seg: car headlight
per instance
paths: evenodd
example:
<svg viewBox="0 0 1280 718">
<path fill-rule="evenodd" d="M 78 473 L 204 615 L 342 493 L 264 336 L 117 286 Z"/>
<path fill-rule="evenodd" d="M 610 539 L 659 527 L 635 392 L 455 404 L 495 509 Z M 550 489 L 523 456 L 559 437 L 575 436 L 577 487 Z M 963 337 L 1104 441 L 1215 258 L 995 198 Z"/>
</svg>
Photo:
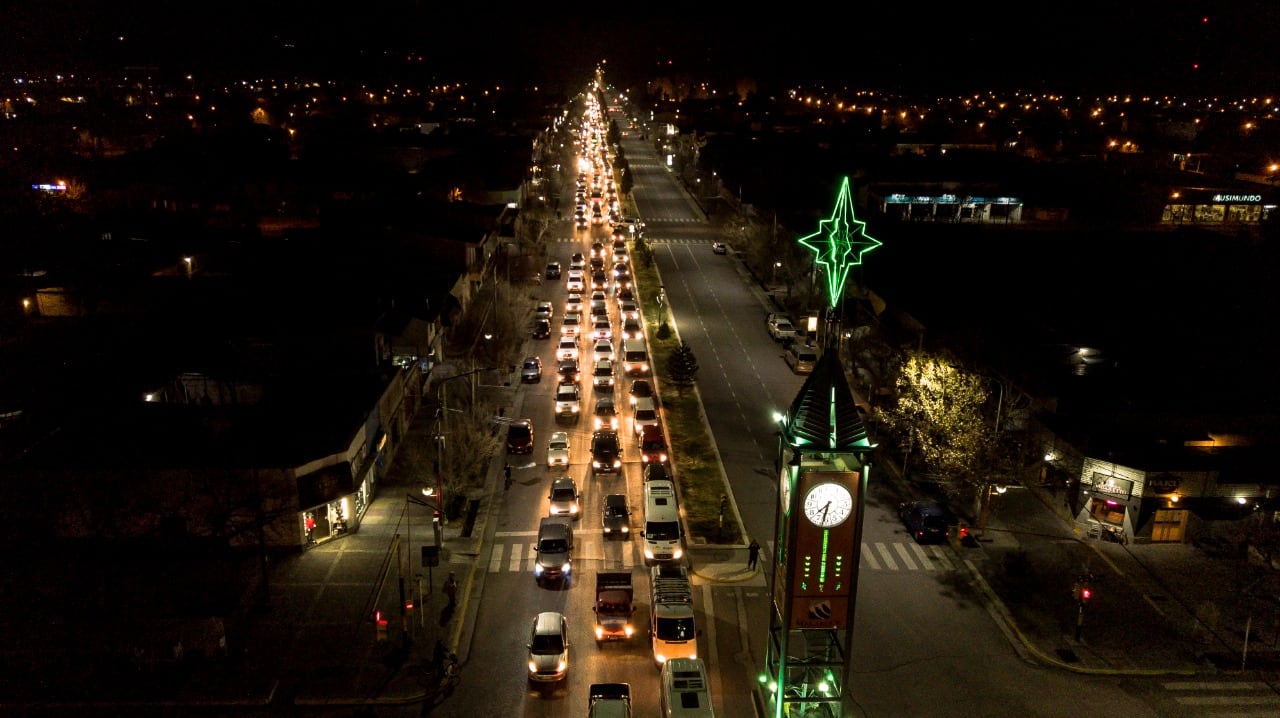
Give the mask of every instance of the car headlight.
<svg viewBox="0 0 1280 718">
<path fill-rule="evenodd" d="M 624 633 L 628 638 L 632 637 L 635 631 L 634 627 L 628 623 L 624 629 Z"/>
<path fill-rule="evenodd" d="M 603 628 L 598 625 L 595 629 L 596 640 L 602 640 L 603 636 Z"/>
<path fill-rule="evenodd" d="M 683 555 L 683 550 L 678 546 L 673 549 L 673 555 L 672 553 L 674 559 L 680 559 Z"/>
<path fill-rule="evenodd" d="M 535 565 L 534 574 L 535 572 L 535 577 L 541 576 L 544 571 L 543 565 L 537 564 L 539 565 Z M 652 556 L 646 552 L 651 559 Z"/>
<path fill-rule="evenodd" d="M 557 672 L 564 672 L 567 668 L 567 660 L 561 659 L 557 664 Z"/>
<path fill-rule="evenodd" d="M 624 526 L 620 529 L 622 533 L 629 533 L 629 528 L 628 526 Z"/>
<path fill-rule="evenodd" d="M 600 462 L 596 460 L 592 460 L 592 467 L 595 468 L 600 468 Z"/>
<path fill-rule="evenodd" d="M 561 569 L 563 573 L 568 574 L 571 569 L 571 563 L 567 562 L 562 565 Z"/>
<path fill-rule="evenodd" d="M 613 466 L 616 470 L 616 468 L 620 468 L 621 464 L 621 462 L 619 459 L 615 459 L 613 463 Z"/>
<path fill-rule="evenodd" d="M 651 548 L 646 547 L 644 550 L 644 555 L 646 559 L 654 559 L 654 553 Z"/>
<path fill-rule="evenodd" d="M 666 463 L 668 459 L 668 457 L 665 453 L 661 453 L 659 456 L 659 461 L 662 463 Z"/>
<path fill-rule="evenodd" d="M 530 660 L 528 663 L 528 669 L 530 673 L 535 673 L 536 675 L 537 670 L 537 666 L 534 661 Z"/>
<path fill-rule="evenodd" d="M 572 504 L 569 511 L 572 515 L 578 513 L 580 508 L 578 504 Z"/>
</svg>

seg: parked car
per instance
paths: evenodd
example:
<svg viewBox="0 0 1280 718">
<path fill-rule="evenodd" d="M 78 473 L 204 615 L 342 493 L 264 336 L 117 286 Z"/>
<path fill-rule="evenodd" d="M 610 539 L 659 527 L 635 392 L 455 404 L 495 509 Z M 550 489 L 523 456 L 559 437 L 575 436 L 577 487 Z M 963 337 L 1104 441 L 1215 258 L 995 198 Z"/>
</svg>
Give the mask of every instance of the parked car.
<svg viewBox="0 0 1280 718">
<path fill-rule="evenodd" d="M 766 323 L 767 329 L 771 337 L 776 341 L 794 340 L 798 335 L 798 331 L 789 317 L 784 314 L 776 313 L 769 313 L 766 318 Z"/>
<path fill-rule="evenodd" d="M 714 254 L 721 255 L 726 255 L 728 250 L 726 244 L 722 242 L 712 242 L 712 250 Z"/>
<path fill-rule="evenodd" d="M 549 320 L 545 319 L 536 319 L 533 324 L 531 335 L 533 339 L 548 339 L 551 335 L 551 324 Z"/>
<path fill-rule="evenodd" d="M 951 514 L 941 503 L 935 500 L 927 499 L 900 503 L 898 510 L 899 517 L 918 544 L 946 542 L 950 528 L 955 522 Z"/>
<path fill-rule="evenodd" d="M 542 364 L 540 358 L 533 356 L 524 358 L 522 366 L 521 375 L 522 382 L 533 383 L 540 382 L 542 374 Z"/>
<path fill-rule="evenodd" d="M 529 454 L 533 452 L 534 432 L 532 419 L 519 419 L 508 425 L 506 446 L 509 454 Z"/>
<path fill-rule="evenodd" d="M 571 445 L 568 433 L 564 431 L 556 431 L 551 434 L 548 442 L 547 457 L 547 464 L 549 468 L 558 466 L 565 467 L 569 465 L 570 459 Z"/>
<path fill-rule="evenodd" d="M 552 303 L 548 301 L 541 301 L 536 304 L 534 318 L 547 319 L 552 319 L 554 311 Z"/>
<path fill-rule="evenodd" d="M 784 358 L 789 367 L 797 374 L 812 374 L 818 358 L 817 352 L 814 348 L 793 343 L 791 346 L 787 347 Z"/>
<path fill-rule="evenodd" d="M 575 480 L 567 476 L 563 476 L 553 480 L 548 496 L 549 516 L 568 516 L 577 520 L 580 516 L 579 493 Z"/>
<path fill-rule="evenodd" d="M 546 279 L 559 279 L 561 276 L 561 264 L 557 261 L 552 261 L 547 263 L 544 271 Z"/>
</svg>

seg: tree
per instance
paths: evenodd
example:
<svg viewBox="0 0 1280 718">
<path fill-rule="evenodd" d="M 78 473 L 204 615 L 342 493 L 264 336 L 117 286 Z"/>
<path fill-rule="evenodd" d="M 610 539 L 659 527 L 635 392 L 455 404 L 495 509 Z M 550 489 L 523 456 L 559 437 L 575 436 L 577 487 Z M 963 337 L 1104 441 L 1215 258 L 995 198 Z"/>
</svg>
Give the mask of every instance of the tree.
<svg viewBox="0 0 1280 718">
<path fill-rule="evenodd" d="M 683 389 L 694 383 L 699 367 L 692 349 L 686 342 L 682 342 L 668 358 L 667 367 L 669 378 L 683 396 Z"/>
<path fill-rule="evenodd" d="M 941 486 L 950 494 L 956 495 L 980 485 L 987 477 L 995 449 L 995 433 L 982 412 L 988 401 L 988 381 L 980 375 L 964 371 L 947 357 L 922 351 L 907 350 L 896 373 L 895 387 L 896 401 L 880 411 L 879 418 L 886 429 L 904 448 L 904 473 L 913 455 L 923 470 L 941 476 Z"/>
</svg>

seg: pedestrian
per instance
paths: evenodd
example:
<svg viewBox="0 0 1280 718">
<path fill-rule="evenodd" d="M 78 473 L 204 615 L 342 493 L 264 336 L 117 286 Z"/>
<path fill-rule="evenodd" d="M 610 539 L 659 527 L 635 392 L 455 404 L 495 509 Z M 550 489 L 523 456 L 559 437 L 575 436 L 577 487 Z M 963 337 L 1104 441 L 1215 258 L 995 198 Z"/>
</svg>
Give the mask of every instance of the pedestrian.
<svg viewBox="0 0 1280 718">
<path fill-rule="evenodd" d="M 509 463 L 504 465 L 504 473 L 505 477 L 504 486 L 504 490 L 509 489 L 512 482 L 511 467 Z"/>
<path fill-rule="evenodd" d="M 456 596 L 458 587 L 455 572 L 450 571 L 444 585 L 444 591 L 448 599 L 448 606 L 451 608 L 456 605 Z"/>
<path fill-rule="evenodd" d="M 760 547 L 759 543 L 753 538 L 748 548 L 748 568 L 751 570 L 755 570 L 756 568 Z"/>
<path fill-rule="evenodd" d="M 443 678 L 444 674 L 444 666 L 448 651 L 442 639 L 438 638 L 435 644 L 432 659 L 432 667 L 434 675 L 438 678 Z"/>
</svg>

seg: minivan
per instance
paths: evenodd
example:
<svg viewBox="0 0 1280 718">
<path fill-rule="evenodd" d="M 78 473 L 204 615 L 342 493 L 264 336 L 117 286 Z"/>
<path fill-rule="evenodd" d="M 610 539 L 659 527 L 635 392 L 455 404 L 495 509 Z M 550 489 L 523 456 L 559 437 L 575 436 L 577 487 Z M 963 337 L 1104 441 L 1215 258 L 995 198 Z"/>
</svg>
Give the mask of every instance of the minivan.
<svg viewBox="0 0 1280 718">
<path fill-rule="evenodd" d="M 624 339 L 621 345 L 621 356 L 624 370 L 627 374 L 635 376 L 646 376 L 650 373 L 649 360 L 646 344 L 642 339 Z"/>
<path fill-rule="evenodd" d="M 715 718 L 710 695 L 706 669 L 702 660 L 697 658 L 671 658 L 663 664 L 660 681 L 661 691 L 661 715 L 665 718 Z"/>
<path fill-rule="evenodd" d="M 506 444 L 508 453 L 515 454 L 531 454 L 533 450 L 534 433 L 531 419 L 522 419 L 511 422 L 508 427 Z"/>
<path fill-rule="evenodd" d="M 805 346 L 792 344 L 786 351 L 784 358 L 795 374 L 808 374 L 812 373 L 816 364 L 818 357 L 815 349 Z"/>
<path fill-rule="evenodd" d="M 653 480 L 645 483 L 643 491 L 644 501 L 643 529 L 641 534 L 645 563 L 651 565 L 657 562 L 678 561 L 684 556 L 681 541 L 682 537 L 674 483 L 668 480 Z"/>
</svg>

